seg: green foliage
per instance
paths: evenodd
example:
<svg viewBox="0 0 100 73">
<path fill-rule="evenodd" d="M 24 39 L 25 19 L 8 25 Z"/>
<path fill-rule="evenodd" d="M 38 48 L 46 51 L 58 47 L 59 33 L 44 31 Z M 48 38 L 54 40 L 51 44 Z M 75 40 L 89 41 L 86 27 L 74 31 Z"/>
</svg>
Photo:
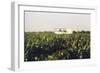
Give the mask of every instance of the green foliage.
<svg viewBox="0 0 100 73">
<path fill-rule="evenodd" d="M 52 32 L 25 32 L 24 41 L 24 61 L 39 61 L 54 60 L 58 60 L 73 59 L 83 59 L 90 58 L 90 33 L 88 32 L 76 32 L 72 34 L 56 34 Z"/>
</svg>

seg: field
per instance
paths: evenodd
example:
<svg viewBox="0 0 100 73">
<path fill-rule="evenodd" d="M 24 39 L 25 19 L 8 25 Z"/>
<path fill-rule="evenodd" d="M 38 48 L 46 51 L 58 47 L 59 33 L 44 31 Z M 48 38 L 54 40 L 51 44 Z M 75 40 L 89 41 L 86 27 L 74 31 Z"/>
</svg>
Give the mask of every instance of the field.
<svg viewBox="0 0 100 73">
<path fill-rule="evenodd" d="M 90 32 L 86 32 L 82 31 L 83 32 L 74 32 L 71 34 L 56 34 L 52 32 L 25 32 L 24 37 L 24 60 L 25 62 L 32 61 L 41 61 L 56 60 L 62 60 L 77 59 L 89 59 L 90 57 Z"/>
</svg>

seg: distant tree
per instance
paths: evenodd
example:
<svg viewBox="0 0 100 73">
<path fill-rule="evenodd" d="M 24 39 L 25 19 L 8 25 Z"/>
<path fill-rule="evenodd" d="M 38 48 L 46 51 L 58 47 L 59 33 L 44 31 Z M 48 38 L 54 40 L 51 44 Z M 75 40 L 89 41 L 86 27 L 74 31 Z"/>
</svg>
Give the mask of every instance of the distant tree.
<svg viewBox="0 0 100 73">
<path fill-rule="evenodd" d="M 62 32 L 62 29 L 59 29 L 59 32 Z"/>
<path fill-rule="evenodd" d="M 90 31 L 86 31 L 86 33 L 90 33 Z"/>
<path fill-rule="evenodd" d="M 63 32 L 67 32 L 65 28 L 63 31 Z"/>
<path fill-rule="evenodd" d="M 85 31 L 83 30 L 80 32 L 85 33 Z"/>
<path fill-rule="evenodd" d="M 73 31 L 73 33 L 78 33 L 75 31 Z"/>
</svg>

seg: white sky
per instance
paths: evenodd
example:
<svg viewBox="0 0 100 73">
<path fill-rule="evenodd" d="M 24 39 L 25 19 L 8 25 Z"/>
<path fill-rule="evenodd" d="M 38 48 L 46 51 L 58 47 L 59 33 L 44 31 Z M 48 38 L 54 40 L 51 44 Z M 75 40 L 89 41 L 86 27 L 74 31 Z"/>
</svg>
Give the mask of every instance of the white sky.
<svg viewBox="0 0 100 73">
<path fill-rule="evenodd" d="M 59 28 L 63 28 L 73 30 L 83 30 L 88 31 L 86 30 L 90 31 L 90 15 L 88 14 L 76 14 L 62 13 L 56 13 L 42 12 L 25 12 L 25 32 L 29 32 L 44 31 L 55 31 L 55 29 Z"/>
</svg>

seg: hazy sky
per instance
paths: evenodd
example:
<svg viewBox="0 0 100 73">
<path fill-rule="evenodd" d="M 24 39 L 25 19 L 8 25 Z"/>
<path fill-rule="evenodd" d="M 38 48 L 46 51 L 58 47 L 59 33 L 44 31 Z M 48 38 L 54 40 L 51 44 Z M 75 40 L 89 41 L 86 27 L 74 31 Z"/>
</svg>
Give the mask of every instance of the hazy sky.
<svg viewBox="0 0 100 73">
<path fill-rule="evenodd" d="M 61 28 L 73 30 L 86 30 L 84 31 L 90 30 L 90 15 L 88 14 L 76 14 L 62 13 L 56 13 L 42 12 L 25 12 L 25 32 L 41 31 L 54 31 L 58 28 Z"/>
</svg>

